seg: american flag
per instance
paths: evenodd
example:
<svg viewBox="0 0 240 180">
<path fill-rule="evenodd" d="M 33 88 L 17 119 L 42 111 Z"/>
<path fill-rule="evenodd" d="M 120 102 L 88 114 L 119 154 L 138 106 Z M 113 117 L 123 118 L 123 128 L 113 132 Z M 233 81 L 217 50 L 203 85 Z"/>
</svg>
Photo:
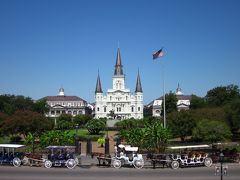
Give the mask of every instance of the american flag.
<svg viewBox="0 0 240 180">
<path fill-rule="evenodd" d="M 153 60 L 154 60 L 163 56 L 164 55 L 163 50 L 163 48 L 160 49 L 160 50 L 154 53 L 153 54 Z"/>
</svg>

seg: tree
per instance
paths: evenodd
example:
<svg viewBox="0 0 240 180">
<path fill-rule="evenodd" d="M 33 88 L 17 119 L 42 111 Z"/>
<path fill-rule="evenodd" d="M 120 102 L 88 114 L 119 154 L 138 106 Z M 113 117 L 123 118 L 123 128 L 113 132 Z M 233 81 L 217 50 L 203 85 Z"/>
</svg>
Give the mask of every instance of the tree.
<svg viewBox="0 0 240 180">
<path fill-rule="evenodd" d="M 4 122 L 4 130 L 6 134 L 11 134 L 11 135 L 19 133 L 25 136 L 29 133 L 33 133 L 37 135 L 39 135 L 45 131 L 45 130 L 49 130 L 53 127 L 51 122 L 44 116 L 41 114 L 34 112 L 26 110 L 27 111 L 16 111 L 8 120 Z"/>
<path fill-rule="evenodd" d="M 28 110 L 32 110 L 33 106 L 33 100 L 29 97 L 20 96 L 10 95 L 1 95 L 0 98 L 0 112 L 3 112 L 9 115 L 12 115 L 15 111 L 22 110 L 20 111 Z"/>
<path fill-rule="evenodd" d="M 206 108 L 200 108 L 188 111 L 192 114 L 192 115 L 195 120 L 198 121 L 202 119 L 208 119 L 221 121 L 225 122 L 226 120 L 226 114 L 223 107 L 211 107 Z"/>
<path fill-rule="evenodd" d="M 120 130 L 119 134 L 121 138 L 121 139 L 125 139 L 130 145 L 134 146 L 138 146 L 139 148 L 143 148 L 145 147 L 144 140 L 145 135 L 144 132 L 144 128 L 131 128 L 129 129 L 124 129 Z"/>
<path fill-rule="evenodd" d="M 92 134 L 97 135 L 101 132 L 99 131 L 105 130 L 106 124 L 106 120 L 104 119 L 93 119 L 89 121 L 88 122 L 86 125 L 86 127 L 89 133 Z"/>
<path fill-rule="evenodd" d="M 164 152 L 166 147 L 168 143 L 168 141 L 171 136 L 169 129 L 163 127 L 162 123 L 159 121 L 153 121 L 150 123 L 146 122 L 142 128 L 138 128 L 122 129 L 119 134 L 121 138 L 125 139 L 127 142 L 133 146 L 137 146 L 142 149 L 146 149 L 152 152 L 156 152 L 161 153 L 159 152 Z"/>
<path fill-rule="evenodd" d="M 25 145 L 26 145 L 30 146 L 29 151 L 30 149 L 30 152 L 34 153 L 35 147 L 34 143 L 35 145 L 36 136 L 33 134 L 29 132 L 25 138 Z"/>
<path fill-rule="evenodd" d="M 48 131 L 42 134 L 40 138 L 40 143 L 41 147 L 45 147 L 51 145 L 73 145 L 74 143 L 74 134 L 69 132 L 70 131 L 64 131 L 57 130 L 53 131 Z"/>
<path fill-rule="evenodd" d="M 80 126 L 85 126 L 87 122 L 91 120 L 92 118 L 92 116 L 88 115 L 84 115 L 78 114 L 80 115 L 76 115 L 73 119 L 74 124 L 78 124 Z"/>
<path fill-rule="evenodd" d="M 239 130 L 240 128 L 240 98 L 238 98 L 234 100 L 230 103 L 229 104 L 225 109 L 227 122 L 228 122 L 233 132 L 235 132 Z"/>
<path fill-rule="evenodd" d="M 5 126 L 5 122 L 8 121 L 10 117 L 8 117 L 10 116 L 4 113 L 0 112 L 0 135 L 3 135 Z"/>
<path fill-rule="evenodd" d="M 202 108 L 206 106 L 206 102 L 205 102 L 204 98 L 199 97 L 195 95 L 192 95 L 191 101 L 190 104 L 190 109 L 193 109 Z"/>
<path fill-rule="evenodd" d="M 213 143 L 215 142 L 222 141 L 230 139 L 232 135 L 230 129 L 224 122 L 212 120 L 204 119 L 200 121 L 199 121 L 196 126 L 193 130 L 193 139 L 200 141 L 205 141 Z"/>
<path fill-rule="evenodd" d="M 30 97 L 19 96 L 15 96 L 14 103 L 15 109 L 18 110 L 24 111 L 27 110 L 32 110 L 34 102 L 33 101 Z"/>
<path fill-rule="evenodd" d="M 175 94 L 171 92 L 170 93 L 165 95 L 165 101 L 166 109 L 166 113 L 170 113 L 176 111 L 177 111 L 177 98 Z M 162 116 L 163 114 L 163 108 L 162 110 Z M 162 109 L 163 107 L 163 102 L 162 104 Z"/>
<path fill-rule="evenodd" d="M 14 111 L 14 107 L 12 101 L 12 100 L 14 96 L 6 95 L 0 95 L 0 112 L 1 112 L 5 113 L 9 115 L 13 113 Z"/>
<path fill-rule="evenodd" d="M 103 137 L 99 138 L 98 137 L 97 143 L 100 144 L 100 145 L 102 148 L 105 143 L 105 138 Z"/>
<path fill-rule="evenodd" d="M 37 101 L 33 104 L 33 111 L 43 114 L 47 113 L 48 111 L 49 113 L 49 107 L 47 103 L 46 99 L 41 99 Z"/>
<path fill-rule="evenodd" d="M 186 137 L 191 135 L 192 134 L 192 130 L 195 125 L 195 120 L 192 115 L 189 111 L 183 111 L 185 110 L 178 112 L 174 112 L 168 115 L 168 126 L 171 130 L 172 131 L 174 136 L 176 137 L 180 137 L 181 139 L 181 141 L 185 141 L 185 139 Z"/>
<path fill-rule="evenodd" d="M 238 98 L 239 98 L 240 94 L 240 91 L 238 86 L 236 85 L 229 85 L 227 86 L 223 86 L 217 87 L 208 91 L 206 97 L 207 104 L 210 106 L 221 106 L 225 105 L 233 100 L 233 99 Z"/>
<path fill-rule="evenodd" d="M 59 129 L 71 129 L 73 126 L 72 115 L 70 114 L 66 114 L 64 113 L 60 115 L 57 119 L 57 125 Z"/>
<path fill-rule="evenodd" d="M 168 144 L 168 140 L 170 139 L 171 135 L 170 131 L 168 128 L 164 128 L 161 122 L 157 121 L 152 124 L 146 124 L 145 127 L 145 135 L 144 139 L 145 143 L 144 143 L 146 148 L 153 151 L 158 151 L 156 152 L 161 153 L 165 152 L 165 150 Z"/>
</svg>

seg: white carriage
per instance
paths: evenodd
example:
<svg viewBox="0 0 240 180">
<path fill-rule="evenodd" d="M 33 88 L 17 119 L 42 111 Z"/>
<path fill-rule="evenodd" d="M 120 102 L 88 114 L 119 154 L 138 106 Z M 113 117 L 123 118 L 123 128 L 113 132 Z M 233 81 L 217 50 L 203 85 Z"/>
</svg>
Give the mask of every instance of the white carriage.
<svg viewBox="0 0 240 180">
<path fill-rule="evenodd" d="M 204 152 L 202 149 L 211 147 L 208 145 L 193 145 L 191 146 L 180 146 L 170 147 L 170 149 L 175 150 L 183 150 L 186 152 L 183 152 L 175 154 L 170 154 L 169 156 L 172 162 L 171 161 L 171 166 L 173 169 L 177 169 L 180 167 L 199 166 L 204 166 L 209 167 L 211 166 L 213 161 L 212 160 L 209 156 L 208 153 Z"/>
<path fill-rule="evenodd" d="M 115 147 L 115 157 L 113 157 L 112 162 L 113 167 L 115 168 L 119 168 L 123 166 L 124 165 L 129 165 L 133 166 L 138 169 L 141 169 L 144 165 L 144 160 L 142 154 L 139 154 L 138 151 L 138 147 L 132 147 L 129 145 L 125 145 L 121 144 L 117 146 L 119 147 Z"/>
</svg>

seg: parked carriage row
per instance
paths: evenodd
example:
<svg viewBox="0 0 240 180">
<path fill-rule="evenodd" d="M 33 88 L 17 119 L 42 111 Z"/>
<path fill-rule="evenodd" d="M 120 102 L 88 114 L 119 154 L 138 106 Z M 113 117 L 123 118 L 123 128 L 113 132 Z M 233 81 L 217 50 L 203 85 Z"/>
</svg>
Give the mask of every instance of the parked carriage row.
<svg viewBox="0 0 240 180">
<path fill-rule="evenodd" d="M 18 167 L 22 165 L 31 165 L 29 166 L 38 165 L 43 165 L 47 168 L 51 168 L 52 166 L 57 167 L 62 167 L 66 166 L 67 168 L 72 169 L 79 164 L 79 157 L 74 153 L 75 151 L 75 146 L 49 146 L 45 149 L 47 149 L 47 154 L 27 154 L 20 150 L 20 149 L 25 147 L 24 145 L 10 144 L 0 144 L 0 164 L 3 165 L 12 165 L 16 167 Z"/>
<path fill-rule="evenodd" d="M 47 168 L 56 167 L 66 167 L 72 169 L 79 165 L 81 160 L 79 155 L 75 154 L 75 146 L 49 146 L 45 149 L 47 153 L 41 154 L 28 154 L 23 151 L 18 150 L 24 148 L 24 145 L 8 144 L 0 144 L 0 165 L 12 165 L 18 167 L 22 165 L 39 166 L 43 166 Z M 178 169 L 179 167 L 198 166 L 205 166 L 210 167 L 212 164 L 212 159 L 208 155 L 208 154 L 201 151 L 191 151 L 190 153 L 174 154 L 148 155 L 148 157 L 152 162 L 154 169 L 157 163 L 170 167 L 173 169 Z M 144 165 L 144 159 L 142 155 L 138 153 L 138 147 L 131 147 L 130 145 L 126 145 L 120 144 L 115 149 L 115 155 L 114 157 L 102 155 L 98 156 L 99 165 L 103 164 L 106 165 L 112 166 L 115 168 L 119 168 L 126 165 L 136 167 L 134 168 L 141 169 Z M 182 146 L 183 147 L 174 147 L 171 149 L 187 148 Z"/>
</svg>

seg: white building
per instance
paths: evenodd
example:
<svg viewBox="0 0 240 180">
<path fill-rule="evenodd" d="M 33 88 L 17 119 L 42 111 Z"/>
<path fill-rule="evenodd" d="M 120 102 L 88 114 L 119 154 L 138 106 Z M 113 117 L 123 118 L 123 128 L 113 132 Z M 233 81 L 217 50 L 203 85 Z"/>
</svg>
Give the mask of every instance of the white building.
<svg viewBox="0 0 240 180">
<path fill-rule="evenodd" d="M 135 92 L 133 95 L 130 90 L 131 89 L 126 88 L 125 83 L 125 76 L 123 72 L 123 68 L 121 60 L 120 51 L 118 47 L 116 61 L 113 78 L 112 79 L 112 89 L 108 89 L 106 95 L 104 95 L 102 90 L 100 78 L 99 74 L 98 74 L 95 93 L 95 98 L 96 102 L 95 107 L 95 118 L 121 119 L 127 119 L 132 118 L 139 119 L 143 118 L 143 94 L 140 77 L 139 72 L 138 72 Z"/>
<path fill-rule="evenodd" d="M 178 83 L 178 86 L 176 90 L 176 91 L 175 95 L 176 93 L 177 103 L 177 107 L 178 111 L 183 110 L 188 110 L 190 105 L 191 97 L 193 96 L 189 95 L 184 95 L 181 88 L 180 87 Z M 163 97 L 159 97 L 161 98 L 156 99 L 149 104 L 148 107 L 152 107 L 152 115 L 155 117 L 159 117 L 161 116 L 161 112 L 163 103 Z"/>
<path fill-rule="evenodd" d="M 47 117 L 51 117 L 55 118 L 60 116 L 61 114 L 65 113 L 75 116 L 79 114 L 86 114 L 86 110 L 87 106 L 88 105 L 86 101 L 77 96 L 66 96 L 63 88 L 60 88 L 57 96 L 47 96 L 43 98 L 46 99 L 47 103 L 48 104 L 50 109 L 48 113 L 49 114 L 46 114 Z"/>
</svg>

